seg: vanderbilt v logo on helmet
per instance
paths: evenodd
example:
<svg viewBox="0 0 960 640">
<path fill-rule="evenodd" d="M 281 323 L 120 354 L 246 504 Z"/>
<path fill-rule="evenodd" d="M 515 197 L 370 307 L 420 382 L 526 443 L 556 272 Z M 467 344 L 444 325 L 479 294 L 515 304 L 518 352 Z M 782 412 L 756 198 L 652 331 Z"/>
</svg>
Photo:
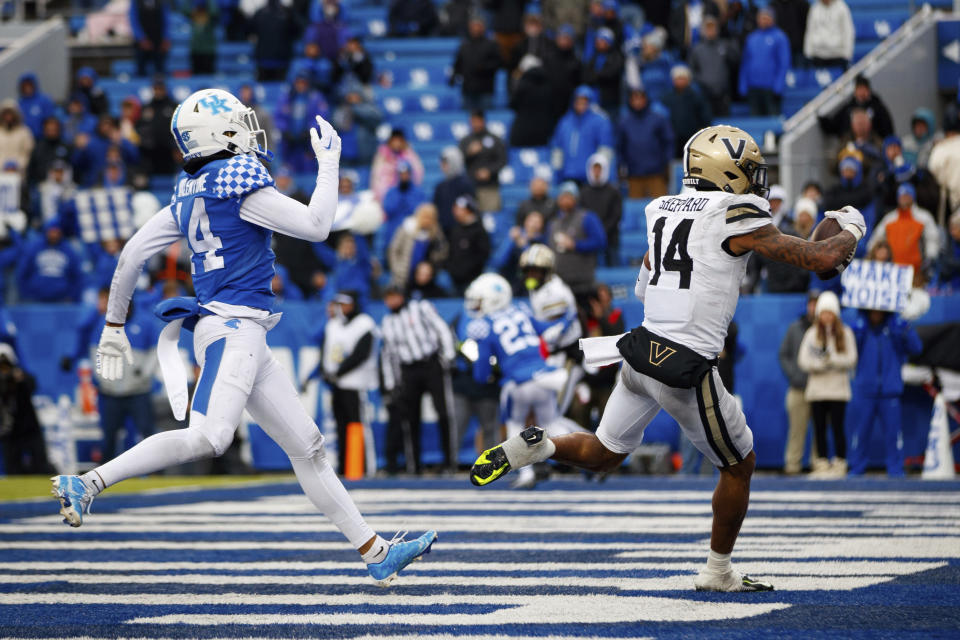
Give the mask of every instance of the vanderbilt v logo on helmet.
<svg viewBox="0 0 960 640">
<path fill-rule="evenodd" d="M 717 125 L 703 129 L 692 136 L 684 147 L 683 161 L 684 165 L 683 185 L 703 191 L 716 190 L 736 194 L 750 193 L 763 197 L 767 196 L 767 166 L 757 144 L 749 134 L 738 128 L 727 125 Z"/>
<path fill-rule="evenodd" d="M 650 344 L 649 363 L 655 366 L 660 366 L 671 356 L 676 352 L 676 350 L 668 346 L 661 345 L 659 342 L 651 340 Z"/>
</svg>

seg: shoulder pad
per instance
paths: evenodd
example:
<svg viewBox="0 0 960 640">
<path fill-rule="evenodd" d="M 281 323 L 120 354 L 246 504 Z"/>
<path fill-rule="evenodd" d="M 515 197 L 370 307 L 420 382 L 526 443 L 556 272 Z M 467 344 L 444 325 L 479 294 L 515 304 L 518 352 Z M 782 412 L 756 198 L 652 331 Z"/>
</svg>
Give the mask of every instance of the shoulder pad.
<svg viewBox="0 0 960 640">
<path fill-rule="evenodd" d="M 732 195 L 724 200 L 726 221 L 729 225 L 746 219 L 772 219 L 769 203 L 766 199 L 760 197 L 752 194 L 743 194 L 739 195 Z"/>
<path fill-rule="evenodd" d="M 226 199 L 242 196 L 261 188 L 274 185 L 274 180 L 265 167 L 258 159 L 244 155 L 237 155 L 225 161 L 218 171 L 214 181 L 213 192 L 216 197 Z"/>
<path fill-rule="evenodd" d="M 475 319 L 468 324 L 466 330 L 467 337 L 476 340 L 484 340 L 489 335 L 490 329 L 489 323 L 484 319 Z"/>
</svg>

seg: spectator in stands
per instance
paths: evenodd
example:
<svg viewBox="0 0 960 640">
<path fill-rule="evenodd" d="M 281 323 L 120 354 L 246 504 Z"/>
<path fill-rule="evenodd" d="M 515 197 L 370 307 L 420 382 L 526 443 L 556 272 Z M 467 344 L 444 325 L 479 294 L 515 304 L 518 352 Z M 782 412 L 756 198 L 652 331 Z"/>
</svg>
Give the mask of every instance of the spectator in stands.
<svg viewBox="0 0 960 640">
<path fill-rule="evenodd" d="M 436 266 L 444 263 L 449 255 L 449 246 L 438 222 L 436 208 L 430 203 L 425 202 L 419 206 L 413 214 L 404 220 L 393 235 L 388 248 L 388 260 L 391 273 L 391 283 L 405 289 L 417 264 L 425 260 Z"/>
<path fill-rule="evenodd" d="M 509 106 L 515 113 L 510 132 L 510 146 L 516 148 L 546 146 L 549 142 L 557 121 L 556 115 L 558 98 L 557 85 L 551 81 L 550 72 L 543 65 L 541 59 L 531 56 L 526 56 L 521 60 L 517 69 L 519 76 L 515 83 L 509 101 Z"/>
<path fill-rule="evenodd" d="M 64 141 L 62 133 L 62 126 L 58 118 L 51 116 L 44 120 L 41 135 L 37 140 L 29 161 L 26 175 L 30 185 L 37 185 L 45 179 L 54 161 L 59 159 L 64 161 L 69 160 L 71 153 L 69 145 Z"/>
<path fill-rule="evenodd" d="M 595 431 L 598 426 L 591 417 L 594 410 L 599 421 L 619 376 L 619 364 L 600 368 L 596 372 L 587 374 L 583 380 L 589 391 L 589 399 L 582 400 L 580 394 L 575 394 L 570 410 L 571 418 L 588 430 Z M 596 289 L 588 298 L 588 306 L 584 323 L 584 337 L 614 336 L 626 332 L 622 309 L 613 307 L 613 297 L 610 287 L 605 284 L 599 284 Z"/>
<path fill-rule="evenodd" d="M 683 158 L 683 149 L 686 142 L 693 134 L 710 125 L 712 117 L 709 103 L 697 87 L 691 85 L 692 74 L 686 65 L 676 65 L 671 72 L 672 89 L 663 95 L 661 100 L 664 106 L 669 110 L 674 139 L 673 158 L 678 159 Z"/>
<path fill-rule="evenodd" d="M 334 86 L 333 79 L 335 71 L 335 65 L 330 59 L 323 57 L 319 44 L 308 40 L 303 46 L 303 55 L 296 59 L 292 72 L 294 78 L 299 73 L 303 72 L 307 74 L 311 87 L 329 95 L 333 95 Z"/>
<path fill-rule="evenodd" d="M 55 116 L 56 106 L 50 97 L 40 91 L 36 73 L 26 73 L 20 76 L 18 83 L 18 104 L 25 123 L 31 131 L 35 138 L 41 137 L 43 124 L 47 118 Z"/>
<path fill-rule="evenodd" d="M 692 48 L 689 59 L 693 77 L 709 102 L 714 116 L 723 116 L 729 114 L 733 81 L 738 65 L 739 53 L 734 42 L 719 36 L 719 20 L 714 16 L 708 15 L 703 20 L 700 40 Z"/>
<path fill-rule="evenodd" d="M 333 72 L 333 82 L 339 85 L 351 80 L 365 86 L 369 86 L 373 79 L 374 69 L 372 60 L 369 54 L 364 48 L 359 36 L 353 35 L 348 37 L 336 60 Z"/>
<path fill-rule="evenodd" d="M 295 173 L 311 171 L 315 168 L 316 161 L 311 147 L 309 133 L 311 127 L 315 122 L 315 115 L 329 117 L 329 107 L 325 98 L 320 92 L 311 88 L 309 76 L 304 70 L 299 70 L 296 75 L 292 86 L 285 90 L 277 104 L 275 115 L 276 126 L 281 135 L 281 154 L 284 160 Z"/>
<path fill-rule="evenodd" d="M 398 174 L 397 167 L 400 161 L 406 161 L 412 169 L 413 183 L 418 185 L 422 182 L 424 174 L 423 165 L 418 155 L 409 144 L 405 136 L 403 129 L 395 127 L 391 132 L 387 141 L 378 148 L 372 164 L 370 176 L 370 187 L 378 201 L 382 202 L 387 191 L 396 183 Z"/>
<path fill-rule="evenodd" d="M 330 61 L 335 61 L 346 44 L 346 26 L 344 10 L 339 0 L 321 0 L 311 5 L 310 24 L 304 35 L 304 42 L 316 45 L 320 57 Z"/>
<path fill-rule="evenodd" d="M 412 168 L 408 162 L 401 160 L 397 165 L 397 172 L 398 178 L 397 182 L 386 194 L 383 200 L 383 207 L 385 214 L 385 234 L 387 238 L 392 238 L 396 230 L 408 217 L 412 215 L 419 205 L 429 200 L 426 193 L 418 186 L 413 183 Z"/>
<path fill-rule="evenodd" d="M 930 212 L 915 205 L 916 191 L 911 183 L 902 183 L 897 190 L 898 207 L 881 218 L 868 242 L 868 250 L 882 242 L 887 243 L 891 250 L 893 263 L 913 266 L 915 282 L 924 283 L 923 275 L 925 267 L 930 265 L 940 254 L 940 229 Z"/>
<path fill-rule="evenodd" d="M 556 273 L 570 288 L 577 295 L 585 295 L 594 289 L 597 255 L 606 249 L 607 241 L 603 225 L 596 215 L 578 206 L 579 190 L 574 181 L 567 181 L 560 185 L 557 198 L 557 214 L 548 226 L 549 245 L 556 255 Z"/>
<path fill-rule="evenodd" d="M 192 75 L 206 75 L 215 73 L 218 35 L 216 27 L 219 14 L 218 3 L 214 0 L 190 0 L 190 3 L 184 12 L 190 20 L 190 42 L 189 46 L 191 69 Z"/>
<path fill-rule="evenodd" d="M 802 461 L 811 413 L 810 402 L 804 397 L 809 375 L 798 365 L 798 357 L 803 339 L 816 317 L 816 306 L 820 292 L 812 290 L 808 292 L 805 313 L 791 323 L 780 345 L 778 355 L 780 366 L 789 383 L 785 403 L 789 424 L 784 457 L 784 473 L 791 475 L 799 474 L 802 469 Z M 811 459 L 819 458 L 816 439 L 812 442 Z"/>
<path fill-rule="evenodd" d="M 554 114 L 550 120 L 553 124 L 562 114 L 571 101 L 582 74 L 582 63 L 576 48 L 576 32 L 570 24 L 563 24 L 557 30 L 554 47 L 551 55 L 546 59 L 540 60 L 544 65 L 544 71 L 554 92 L 555 101 L 552 109 L 544 110 L 545 115 L 548 111 Z M 514 91 L 519 87 L 515 86 Z"/>
<path fill-rule="evenodd" d="M 257 117 L 257 120 L 266 137 L 267 150 L 275 151 L 276 147 L 274 137 L 275 128 L 272 114 L 266 109 L 260 105 L 253 87 L 252 83 L 244 83 L 239 88 L 237 96 L 242 103 L 252 109 Z M 343 130 L 335 125 L 338 129 L 338 133 L 343 136 Z"/>
<path fill-rule="evenodd" d="M 88 290 L 100 291 L 105 288 L 109 291 L 113 274 L 117 267 L 120 253 L 122 246 L 119 240 L 113 239 L 101 241 L 98 245 L 90 243 L 87 252 L 93 264 L 91 271 L 86 274 Z"/>
<path fill-rule="evenodd" d="M 25 172 L 29 162 L 35 143 L 34 137 L 29 128 L 24 124 L 20 110 L 16 100 L 8 98 L 0 102 L 0 165 L 5 165 L 10 161 L 16 162 L 21 171 Z"/>
<path fill-rule="evenodd" d="M 388 27 L 389 35 L 395 37 L 418 36 L 427 36 L 432 34 L 439 24 L 439 20 L 435 6 L 432 0 L 391 0 L 388 13 Z"/>
<path fill-rule="evenodd" d="M 943 288 L 946 292 L 953 293 L 960 291 L 960 209 L 951 215 L 948 221 L 948 232 L 944 248 L 939 257 L 937 267 L 937 285 Z"/>
<path fill-rule="evenodd" d="M 542 17 L 538 4 L 529 4 L 523 16 L 523 37 L 512 45 L 504 59 L 506 67 L 515 80 L 519 77 L 518 68 L 521 61 L 527 56 L 531 56 L 541 61 L 548 60 L 554 55 L 555 44 L 544 31 Z M 501 35 L 497 32 L 494 37 L 501 43 Z M 501 4 L 516 4 L 511 2 L 505 2 Z"/>
<path fill-rule="evenodd" d="M 930 211 L 937 210 L 940 202 L 940 189 L 930 172 L 917 167 L 906 160 L 902 148 L 900 139 L 895 136 L 890 136 L 883 141 L 883 153 L 885 166 L 881 174 L 884 178 L 880 184 L 880 196 L 884 209 L 896 208 L 897 204 L 897 190 L 901 184 L 910 184 L 915 188 L 917 196 L 916 201 L 921 207 Z"/>
<path fill-rule="evenodd" d="M 719 16 L 722 7 L 714 0 L 693 0 L 688 2 L 674 3 L 668 26 L 669 46 L 688 52 L 693 44 L 699 41 L 702 36 L 703 21 L 707 15 Z"/>
<path fill-rule="evenodd" d="M 473 183 L 465 173 L 463 155 L 458 147 L 450 145 L 444 148 L 440 157 L 440 166 L 445 178 L 434 188 L 433 202 L 438 211 L 439 221 L 444 233 L 448 233 L 453 224 L 453 205 L 460 196 L 468 195 L 475 196 Z"/>
<path fill-rule="evenodd" d="M 646 91 L 650 102 L 657 102 L 670 85 L 670 72 L 674 62 L 673 57 L 664 50 L 667 40 L 667 32 L 661 27 L 656 27 L 642 38 L 640 51 L 631 51 L 625 66 L 625 79 L 628 87 L 643 87 Z"/>
<path fill-rule="evenodd" d="M 125 165 L 132 166 L 138 163 L 139 157 L 139 150 L 128 141 L 123 139 L 120 134 L 116 119 L 109 115 L 105 115 L 100 118 L 97 129 L 93 135 L 80 134 L 74 141 L 74 152 L 71 160 L 77 183 L 81 186 L 93 186 L 101 177 L 108 161 L 108 154 L 111 148 L 117 148 Z"/>
<path fill-rule="evenodd" d="M 857 366 L 858 350 L 853 331 L 844 324 L 840 316 L 840 307 L 838 298 L 831 290 L 820 294 L 816 305 L 814 322 L 804 335 L 798 355 L 798 366 L 809 375 L 804 396 L 810 403 L 814 424 L 818 455 L 811 463 L 813 474 L 822 477 L 843 477 L 847 474 L 846 446 L 847 442 L 844 430 L 844 420 L 847 404 L 851 399 L 850 372 Z M 827 422 L 832 427 L 834 457 L 828 462 Z"/>
<path fill-rule="evenodd" d="M 871 183 L 876 184 L 879 179 L 879 174 L 884 167 L 884 163 L 882 151 L 883 141 L 873 129 L 869 114 L 865 109 L 855 108 L 850 111 L 850 131 L 841 138 L 841 154 L 846 154 L 853 150 L 862 154 L 864 174 Z"/>
<path fill-rule="evenodd" d="M 901 371 L 909 356 L 919 354 L 923 347 L 920 338 L 908 322 L 895 313 L 871 310 L 860 310 L 852 328 L 859 358 L 853 383 L 854 399 L 850 423 L 849 472 L 855 476 L 864 475 L 868 464 L 868 450 L 874 425 L 879 420 L 883 426 L 883 438 L 886 452 L 885 463 L 888 477 L 904 477 L 904 456 L 900 398 L 904 389 Z"/>
<path fill-rule="evenodd" d="M 805 32 L 808 21 L 808 16 L 810 5 L 808 0 L 773 0 L 769 3 L 775 13 L 777 26 L 786 34 L 790 43 L 791 54 L 794 68 L 804 66 L 803 52 Z"/>
<path fill-rule="evenodd" d="M 32 399 L 37 388 L 35 378 L 21 367 L 14 347 L 5 342 L 0 344 L 0 444 L 4 454 L 4 472 L 9 475 L 48 474 L 57 472 L 48 460 L 43 432 L 38 420 Z"/>
<path fill-rule="evenodd" d="M 373 267 L 369 251 L 364 240 L 349 232 L 340 232 L 333 242 L 336 249 L 336 261 L 330 276 L 332 287 L 338 290 L 350 290 L 356 292 L 358 301 L 364 302 L 369 299 L 371 287 L 371 278 Z"/>
<path fill-rule="evenodd" d="M 66 160 L 58 158 L 51 162 L 44 180 L 39 183 L 37 191 L 37 203 L 33 211 L 33 218 L 42 225 L 47 223 L 58 215 L 61 205 L 72 198 L 76 187 L 72 179 L 72 171 L 69 164 Z"/>
<path fill-rule="evenodd" d="M 459 147 L 464 157 L 467 173 L 476 187 L 477 202 L 481 211 L 500 211 L 502 204 L 500 195 L 499 172 L 507 164 L 507 152 L 503 140 L 488 130 L 483 111 L 475 110 L 469 115 L 470 132 L 460 140 Z"/>
<path fill-rule="evenodd" d="M 75 77 L 76 85 L 76 92 L 84 98 L 87 111 L 96 117 L 109 113 L 110 109 L 108 97 L 101 87 L 97 85 L 99 78 L 93 68 L 86 66 L 80 68 L 77 72 Z"/>
<path fill-rule="evenodd" d="M 161 74 L 166 73 L 166 58 L 170 48 L 169 29 L 171 2 L 167 0 L 131 0 L 129 10 L 129 20 L 135 44 L 137 75 L 146 77 L 148 65 L 152 66 L 152 73 Z"/>
<path fill-rule="evenodd" d="M 373 158 L 377 147 L 376 130 L 383 120 L 383 115 L 371 98 L 370 92 L 349 76 L 341 87 L 342 101 L 333 113 L 333 124 L 342 140 L 341 161 L 343 165 L 357 165 L 369 163 Z"/>
<path fill-rule="evenodd" d="M 852 121 L 851 112 L 858 108 L 866 111 L 872 125 L 872 130 L 882 139 L 895 133 L 889 111 L 883 102 L 872 90 L 869 79 L 862 75 L 858 75 L 855 80 L 853 96 L 840 109 L 830 116 L 819 116 L 819 123 L 822 130 L 826 133 L 841 137 L 850 132 Z"/>
<path fill-rule="evenodd" d="M 513 54 L 515 50 L 524 38 L 528 18 L 533 14 L 540 16 L 539 5 L 532 4 L 524 10 L 524 3 L 510 0 L 486 0 L 482 2 L 475 2 L 471 1 L 460 3 L 467 6 L 469 11 L 476 11 L 480 6 L 484 6 L 491 14 L 492 30 L 504 65 L 509 65 Z M 469 17 L 466 22 L 469 30 Z"/>
<path fill-rule="evenodd" d="M 549 183 L 546 178 L 540 175 L 535 175 L 529 183 L 530 197 L 520 202 L 517 209 L 515 217 L 515 225 L 524 225 L 524 221 L 529 213 L 535 211 L 539 212 L 543 218 L 545 223 L 550 221 L 556 213 L 556 203 L 549 193 Z"/>
<path fill-rule="evenodd" d="M 818 67 L 848 67 L 852 61 L 855 41 L 855 30 L 850 10 L 844 0 L 815 0 L 809 10 L 804 38 L 803 51 L 805 57 Z"/>
<path fill-rule="evenodd" d="M 180 156 L 170 132 L 170 122 L 178 104 L 168 95 L 166 83 L 162 77 L 155 77 L 152 86 L 152 96 L 149 102 L 143 107 L 139 123 L 140 145 L 144 162 L 143 168 L 149 175 L 166 175 L 176 173 L 179 167 Z"/>
<path fill-rule="evenodd" d="M 837 210 L 847 205 L 851 205 L 861 211 L 867 225 L 867 236 L 872 228 L 875 221 L 875 203 L 874 191 L 870 184 L 864 180 L 863 167 L 859 154 L 853 153 L 845 156 L 839 163 L 839 169 L 840 179 L 839 183 L 825 193 L 821 207 L 824 211 Z"/>
<path fill-rule="evenodd" d="M 521 224 L 511 227 L 506 238 L 502 240 L 491 260 L 490 267 L 511 282 L 514 293 L 519 296 L 527 295 L 522 280 L 522 274 L 518 271 L 519 256 L 532 244 L 549 244 L 545 234 L 545 222 L 543 214 L 539 211 L 533 210 L 526 214 Z"/>
<path fill-rule="evenodd" d="M 294 13 L 279 0 L 268 0 L 267 4 L 258 10 L 251 20 L 251 34 L 255 37 L 254 56 L 257 68 L 257 81 L 262 82 L 273 82 L 285 80 L 294 52 L 294 45 L 299 37 L 299 26 Z"/>
<path fill-rule="evenodd" d="M 742 48 L 747 36 L 757 28 L 757 14 L 754 2 L 745 2 L 741 0 L 731 0 L 728 4 L 726 12 L 722 19 L 722 30 L 726 36 L 737 41 Z"/>
<path fill-rule="evenodd" d="M 610 176 L 609 159 L 603 154 L 597 153 L 589 158 L 587 170 L 587 183 L 580 190 L 579 204 L 588 211 L 593 212 L 602 223 L 607 240 L 607 245 L 605 250 L 606 264 L 612 265 L 618 264 L 619 255 L 619 228 L 622 216 L 623 206 L 623 197 L 616 182 L 611 181 Z"/>
<path fill-rule="evenodd" d="M 960 203 L 960 119 L 947 119 L 944 125 L 944 139 L 936 143 L 930 153 L 928 164 L 928 169 L 940 185 L 946 190 L 948 198 L 948 210 L 956 210 Z"/>
<path fill-rule="evenodd" d="M 633 198 L 653 198 L 668 194 L 667 174 L 674 147 L 674 134 L 669 118 L 650 105 L 646 92 L 643 88 L 635 88 L 630 91 L 628 98 L 628 109 L 619 127 L 617 139 L 617 148 L 622 170 L 628 181 L 628 197 Z"/>
<path fill-rule="evenodd" d="M 318 287 L 313 277 L 317 274 L 323 275 L 324 266 L 314 251 L 312 243 L 278 233 L 273 233 L 273 240 L 274 249 L 278 263 L 287 269 L 294 284 L 299 287 L 302 293 L 308 297 L 312 295 Z M 297 188 L 289 167 L 281 165 L 274 172 L 275 188 L 280 192 L 306 205 L 309 200 L 309 196 Z"/>
<path fill-rule="evenodd" d="M 276 264 L 275 269 L 274 276 L 271 281 L 271 289 L 274 295 L 274 300 L 278 303 L 283 303 L 287 301 L 302 301 L 304 297 L 303 293 L 293 281 L 288 270 L 282 264 Z"/>
<path fill-rule="evenodd" d="M 769 260 L 755 253 L 748 262 L 748 274 L 742 290 L 749 292 L 758 292 L 762 290 L 768 293 L 802 293 L 807 291 L 810 284 L 810 272 L 779 262 Z M 797 202 L 792 219 L 782 213 L 774 215 L 773 222 L 783 234 L 804 239 L 809 238 L 817 216 L 817 204 L 808 198 L 801 198 Z M 774 195 L 779 195 L 782 203 L 784 193 L 781 186 L 779 194 L 775 194 L 772 188 L 769 198 L 773 210 Z"/>
<path fill-rule="evenodd" d="M 482 273 L 491 251 L 489 236 L 480 217 L 481 212 L 477 201 L 469 196 L 460 196 L 455 202 L 453 209 L 454 223 L 448 235 L 450 254 L 446 266 L 446 270 L 452 279 L 458 295 L 462 296 L 468 285 Z"/>
<path fill-rule="evenodd" d="M 456 53 L 450 78 L 451 86 L 460 81 L 464 108 L 472 110 L 489 110 L 493 105 L 493 96 L 495 88 L 495 74 L 503 63 L 496 43 L 486 36 L 486 23 L 480 15 L 473 15 L 468 26 L 468 37 L 462 41 Z"/>
<path fill-rule="evenodd" d="M 612 157 L 613 139 L 612 125 L 608 117 L 595 106 L 596 92 L 591 88 L 582 84 L 575 92 L 572 107 L 561 119 L 554 132 L 551 142 L 551 163 L 559 181 L 571 180 L 581 183 L 586 182 L 586 160 L 595 153 L 602 152 Z"/>
<path fill-rule="evenodd" d="M 597 91 L 600 106 L 612 120 L 617 120 L 619 116 L 621 97 L 621 87 L 624 65 L 624 59 L 622 53 L 615 46 L 615 36 L 611 30 L 605 27 L 597 30 L 595 50 L 592 56 L 585 63 L 583 73 L 583 82 Z"/>
<path fill-rule="evenodd" d="M 408 285 L 407 294 L 411 299 L 429 299 L 450 297 L 450 292 L 443 288 L 436 280 L 436 268 L 433 263 L 426 261 L 422 261 L 415 266 L 412 279 Z"/>
<path fill-rule="evenodd" d="M 581 35 L 585 32 L 588 13 L 585 0 L 553 0 L 542 4 L 542 8 L 545 24 L 548 29 L 555 29 L 565 24 L 570 25 L 576 34 Z"/>
<path fill-rule="evenodd" d="M 92 134 L 95 130 L 98 122 L 97 118 L 88 111 L 86 99 L 80 93 L 73 93 L 66 104 L 66 113 L 62 122 L 64 139 L 67 144 L 72 144 L 78 134 Z"/>
<path fill-rule="evenodd" d="M 55 219 L 45 224 L 43 233 L 27 242 L 19 259 L 16 272 L 16 278 L 21 299 L 25 301 L 44 302 L 78 302 L 82 290 L 83 276 L 80 257 L 68 243 L 64 241 L 60 220 Z"/>
<path fill-rule="evenodd" d="M 118 125 L 121 138 L 127 140 L 136 147 L 140 147 L 140 136 L 137 125 L 142 111 L 139 99 L 133 96 L 128 96 L 121 102 L 121 113 Z"/>
<path fill-rule="evenodd" d="M 927 169 L 930 154 L 937 139 L 934 113 L 926 107 L 919 107 L 914 112 L 911 118 L 911 124 L 910 133 L 902 138 L 902 148 L 904 159 L 921 170 Z"/>
<path fill-rule="evenodd" d="M 778 115 L 782 112 L 781 102 L 786 80 L 786 73 L 790 68 L 790 46 L 786 35 L 774 25 L 773 11 L 768 6 L 758 9 L 757 18 L 757 29 L 748 36 L 744 46 L 739 75 L 739 91 L 749 102 L 751 115 L 763 116 Z"/>
</svg>

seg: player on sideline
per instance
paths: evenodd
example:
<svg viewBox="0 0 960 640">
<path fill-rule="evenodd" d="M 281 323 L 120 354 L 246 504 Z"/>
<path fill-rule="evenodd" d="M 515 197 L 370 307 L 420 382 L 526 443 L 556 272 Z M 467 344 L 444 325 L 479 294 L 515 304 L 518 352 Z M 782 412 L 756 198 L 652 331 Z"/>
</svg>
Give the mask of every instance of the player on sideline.
<svg viewBox="0 0 960 640">
<path fill-rule="evenodd" d="M 533 427 L 482 454 L 470 472 L 473 484 L 486 485 L 510 470 L 551 458 L 559 462 L 599 472 L 616 469 L 641 442 L 644 429 L 662 407 L 675 419 L 692 442 L 721 470 L 713 499 L 713 521 L 708 561 L 693 583 L 698 591 L 766 591 L 774 588 L 741 575 L 733 568 L 730 557 L 748 506 L 751 475 L 754 469 L 753 437 L 744 415 L 719 379 L 715 363 L 737 303 L 750 250 L 771 259 L 821 273 L 839 266 L 853 253 L 866 228 L 861 214 L 851 207 L 825 213 L 839 223 L 843 231 L 817 243 L 781 234 L 771 222 L 767 193 L 766 166 L 754 140 L 745 131 L 729 126 L 711 126 L 693 135 L 684 147 L 684 184 L 694 191 L 656 199 L 646 207 L 649 248 L 638 278 L 635 294 L 644 302 L 644 323 L 617 341 L 613 356 L 626 360 L 595 434 L 574 434 L 544 439 L 543 430 Z"/>
<path fill-rule="evenodd" d="M 558 409 L 556 392 L 545 378 L 559 371 L 545 362 L 540 350 L 540 341 L 526 306 L 513 304 L 510 283 L 499 274 L 487 273 L 481 275 L 467 287 L 464 304 L 467 312 L 473 319 L 467 326 L 466 335 L 477 344 L 477 353 L 473 368 L 473 377 L 479 383 L 487 383 L 492 374 L 491 357 L 496 359 L 502 374 L 501 402 L 508 407 L 507 432 L 511 437 L 520 434 L 530 413 L 548 434 L 557 435 L 586 431 L 576 423 L 562 416 Z M 536 479 L 533 467 L 528 466 L 520 470 L 513 488 L 528 489 L 535 487 Z"/>
<path fill-rule="evenodd" d="M 303 408 L 292 383 L 266 345 L 266 333 L 279 322 L 280 314 L 273 314 L 274 255 L 270 247 L 272 231 L 315 242 L 326 240 L 335 215 L 341 142 L 334 128 L 319 116 L 309 134 L 318 162 L 317 182 L 308 206 L 279 193 L 261 160 L 272 158 L 253 110 L 226 91 L 209 89 L 195 92 L 180 104 L 172 116 L 171 132 L 185 160 L 170 204 L 147 221 L 125 246 L 111 283 L 106 321 L 97 352 L 97 366 L 105 380 L 121 379 L 125 362 L 132 365 L 131 348 L 123 328 L 129 302 L 145 261 L 185 235 L 192 251 L 191 264 L 199 318 L 194 329 L 194 351 L 201 370 L 190 409 L 189 428 L 159 433 L 83 476 L 57 476 L 51 479 L 66 523 L 78 528 L 95 495 L 117 482 L 195 460 L 221 455 L 230 445 L 244 409 L 287 454 L 303 490 L 316 507 L 330 519 L 359 552 L 375 582 L 385 587 L 402 568 L 428 552 L 438 533 L 429 531 L 413 541 L 386 541 L 368 526 L 326 459 L 321 432 Z"/>
</svg>

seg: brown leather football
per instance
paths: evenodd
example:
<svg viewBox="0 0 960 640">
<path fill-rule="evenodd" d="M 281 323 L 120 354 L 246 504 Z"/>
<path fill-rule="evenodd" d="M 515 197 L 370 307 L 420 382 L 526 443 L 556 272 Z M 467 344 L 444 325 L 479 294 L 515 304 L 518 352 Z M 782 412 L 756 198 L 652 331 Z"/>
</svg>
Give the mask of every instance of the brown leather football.
<svg viewBox="0 0 960 640">
<path fill-rule="evenodd" d="M 824 240 L 832 237 L 843 231 L 840 225 L 834 218 L 824 218 L 815 228 L 810 236 L 810 240 L 815 242 Z M 850 264 L 854 257 L 855 249 L 844 260 L 842 263 L 835 268 L 825 272 L 818 272 L 817 275 L 821 280 L 828 280 L 837 276 Z"/>
</svg>

